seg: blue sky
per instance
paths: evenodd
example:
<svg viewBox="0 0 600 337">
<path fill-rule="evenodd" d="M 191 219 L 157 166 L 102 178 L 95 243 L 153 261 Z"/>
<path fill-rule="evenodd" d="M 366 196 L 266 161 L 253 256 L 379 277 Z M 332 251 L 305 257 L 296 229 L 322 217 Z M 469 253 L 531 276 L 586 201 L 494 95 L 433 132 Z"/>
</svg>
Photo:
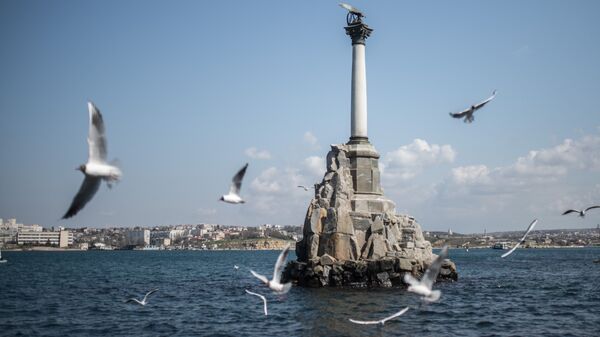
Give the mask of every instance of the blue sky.
<svg viewBox="0 0 600 337">
<path fill-rule="evenodd" d="M 215 223 L 255 225 L 264 223 L 301 224 L 311 195 L 294 187 L 298 184 L 310 184 L 321 180 L 329 144 L 346 142 L 349 136 L 351 47 L 349 38 L 344 34 L 345 14 L 335 1 L 214 1 L 9 1 L 0 1 L 0 127 L 0 217 L 49 226 L 123 226 L 211 222 Z M 369 137 L 382 156 L 383 171 L 382 182 L 387 195 L 396 202 L 398 212 L 413 214 L 425 229 L 470 232 L 525 228 L 532 218 L 539 218 L 538 228 L 581 228 L 600 224 L 600 212 L 584 219 L 561 217 L 562 209 L 600 203 L 600 113 L 595 99 L 600 89 L 599 3 L 595 1 L 404 1 L 355 1 L 351 3 L 364 11 L 374 32 L 367 42 Z M 82 174 L 72 169 L 87 160 L 87 100 L 92 99 L 103 113 L 107 129 L 109 158 L 119 158 L 124 174 L 122 182 L 110 191 L 104 185 L 87 207 L 71 220 L 59 222 L 81 182 Z M 246 161 L 251 163 L 241 192 L 249 202 L 239 207 L 217 202 L 233 175 Z M 477 114 L 472 125 L 448 118 L 448 112 L 460 110 L 488 96 L 496 88 L 497 98 Z"/>
</svg>

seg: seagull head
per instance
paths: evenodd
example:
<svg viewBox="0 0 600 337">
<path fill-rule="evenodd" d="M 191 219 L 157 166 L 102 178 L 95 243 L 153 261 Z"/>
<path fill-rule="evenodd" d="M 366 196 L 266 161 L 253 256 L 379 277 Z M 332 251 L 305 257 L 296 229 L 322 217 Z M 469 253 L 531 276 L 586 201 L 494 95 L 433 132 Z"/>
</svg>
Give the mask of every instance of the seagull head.
<svg viewBox="0 0 600 337">
<path fill-rule="evenodd" d="M 78 170 L 84 173 L 86 172 L 86 165 L 84 164 L 81 165 L 75 168 L 75 170 Z"/>
<path fill-rule="evenodd" d="M 219 200 L 220 201 L 224 201 L 224 196 L 221 196 Z"/>
</svg>

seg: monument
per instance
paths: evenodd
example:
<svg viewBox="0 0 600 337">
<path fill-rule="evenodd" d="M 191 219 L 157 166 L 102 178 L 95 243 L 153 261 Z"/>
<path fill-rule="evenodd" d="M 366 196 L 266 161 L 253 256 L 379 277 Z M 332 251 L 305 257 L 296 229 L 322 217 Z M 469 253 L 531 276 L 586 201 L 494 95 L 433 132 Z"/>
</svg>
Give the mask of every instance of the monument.
<svg viewBox="0 0 600 337">
<path fill-rule="evenodd" d="M 315 194 L 308 207 L 304 223 L 303 239 L 296 244 L 297 261 L 289 262 L 283 273 L 284 281 L 291 280 L 302 286 L 318 287 L 327 286 L 350 286 L 354 287 L 403 285 L 403 273 L 411 273 L 418 276 L 424 272 L 435 256 L 432 252 L 431 244 L 424 239 L 420 225 L 411 216 L 396 214 L 395 203 L 385 196 L 380 184 L 379 154 L 369 141 L 367 131 L 367 95 L 365 53 L 365 42 L 373 30 L 362 21 L 364 15 L 355 9 L 349 8 L 345 30 L 352 42 L 351 129 L 350 138 L 346 144 L 332 145 L 326 160 L 327 170 L 321 182 L 315 185 Z M 440 272 L 440 278 L 456 280 L 457 274 L 453 262 L 446 260 Z"/>
</svg>

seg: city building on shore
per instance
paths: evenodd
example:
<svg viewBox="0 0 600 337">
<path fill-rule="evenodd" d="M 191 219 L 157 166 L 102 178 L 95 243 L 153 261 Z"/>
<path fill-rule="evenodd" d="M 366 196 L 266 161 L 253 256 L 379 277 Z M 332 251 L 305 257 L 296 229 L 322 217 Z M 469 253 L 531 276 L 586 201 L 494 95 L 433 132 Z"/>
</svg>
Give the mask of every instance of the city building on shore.
<svg viewBox="0 0 600 337">
<path fill-rule="evenodd" d="M 43 245 L 48 244 L 57 246 L 61 248 L 66 248 L 73 244 L 73 235 L 70 231 L 61 229 L 57 231 L 33 231 L 29 230 L 23 231 L 18 232 L 17 237 L 17 245 Z"/>
<path fill-rule="evenodd" d="M 142 229 L 140 230 L 136 230 L 128 231 L 126 235 L 127 240 L 129 244 L 129 245 L 142 246 L 146 246 L 150 245 L 150 230 L 146 229 Z"/>
<path fill-rule="evenodd" d="M 0 219 L 0 242 L 4 243 L 15 242 L 17 241 L 17 233 L 24 231 L 41 232 L 43 230 L 42 226 L 36 224 L 30 225 L 25 225 L 17 222 L 16 218 L 12 218 L 6 220 Z"/>
</svg>

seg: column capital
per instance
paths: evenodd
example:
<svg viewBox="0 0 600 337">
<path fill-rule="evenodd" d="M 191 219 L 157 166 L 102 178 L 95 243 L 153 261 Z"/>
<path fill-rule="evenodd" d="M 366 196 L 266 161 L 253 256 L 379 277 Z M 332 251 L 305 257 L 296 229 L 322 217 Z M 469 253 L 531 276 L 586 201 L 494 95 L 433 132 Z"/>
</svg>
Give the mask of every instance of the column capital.
<svg viewBox="0 0 600 337">
<path fill-rule="evenodd" d="M 373 29 L 370 28 L 365 24 L 360 21 L 349 25 L 345 28 L 346 34 L 350 36 L 352 40 L 352 44 L 365 44 L 365 40 L 369 37 Z"/>
</svg>

